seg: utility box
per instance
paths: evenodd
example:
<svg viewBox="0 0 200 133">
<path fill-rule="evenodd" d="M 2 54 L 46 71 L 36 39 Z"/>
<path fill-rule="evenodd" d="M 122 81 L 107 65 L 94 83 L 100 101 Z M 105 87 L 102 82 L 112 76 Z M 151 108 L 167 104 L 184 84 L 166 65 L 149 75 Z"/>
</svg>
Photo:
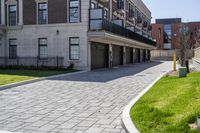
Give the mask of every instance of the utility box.
<svg viewBox="0 0 200 133">
<path fill-rule="evenodd" d="M 200 115 L 197 119 L 197 129 L 200 130 Z"/>
<path fill-rule="evenodd" d="M 187 68 L 186 67 L 182 67 L 180 68 L 179 69 L 179 78 L 186 77 L 187 75 Z"/>
</svg>

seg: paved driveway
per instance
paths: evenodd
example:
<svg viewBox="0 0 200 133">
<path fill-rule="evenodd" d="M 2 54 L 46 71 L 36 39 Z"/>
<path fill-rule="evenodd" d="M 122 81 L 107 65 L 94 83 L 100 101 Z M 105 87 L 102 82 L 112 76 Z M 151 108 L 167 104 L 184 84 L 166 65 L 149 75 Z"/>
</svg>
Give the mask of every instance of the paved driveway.
<svg viewBox="0 0 200 133">
<path fill-rule="evenodd" d="M 155 62 L 146 63 L 135 65 L 131 65 L 124 68 L 117 68 L 110 70 L 103 70 L 92 72 L 87 72 L 79 74 L 57 78 L 50 80 L 46 80 L 22 86 L 2 91 L 0 91 L 0 130 L 8 131 L 32 133 L 50 132 L 54 133 L 80 133 L 84 132 L 89 133 L 122 133 L 126 132 L 122 129 L 121 122 L 121 114 L 124 107 L 135 96 L 139 93 L 153 81 L 163 73 L 171 69 L 172 65 L 171 62 L 165 62 L 163 63 Z"/>
</svg>

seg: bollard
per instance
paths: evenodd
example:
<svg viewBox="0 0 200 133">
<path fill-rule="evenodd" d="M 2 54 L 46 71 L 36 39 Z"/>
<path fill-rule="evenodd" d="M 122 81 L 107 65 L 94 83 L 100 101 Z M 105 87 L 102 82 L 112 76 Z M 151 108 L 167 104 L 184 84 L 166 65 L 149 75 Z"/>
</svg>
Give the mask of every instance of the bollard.
<svg viewBox="0 0 200 133">
<path fill-rule="evenodd" d="M 186 61 L 185 62 L 187 70 L 187 74 L 188 73 L 190 72 L 189 67 L 189 61 L 188 60 Z"/>
<path fill-rule="evenodd" d="M 176 53 L 174 53 L 173 58 L 173 65 L 174 63 L 173 67 L 174 65 L 174 71 L 176 71 Z"/>
</svg>

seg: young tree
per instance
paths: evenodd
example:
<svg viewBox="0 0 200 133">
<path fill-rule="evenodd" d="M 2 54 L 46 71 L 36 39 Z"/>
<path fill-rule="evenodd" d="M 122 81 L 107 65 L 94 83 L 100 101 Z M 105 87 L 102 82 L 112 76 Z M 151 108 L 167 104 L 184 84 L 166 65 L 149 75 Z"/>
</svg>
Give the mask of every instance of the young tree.
<svg viewBox="0 0 200 133">
<path fill-rule="evenodd" d="M 188 29 L 187 25 L 186 25 L 183 23 L 180 24 L 179 33 L 179 37 L 180 51 L 180 62 L 181 66 L 186 66 L 186 63 L 185 65 L 187 58 L 188 60 L 187 51 L 189 49 L 188 40 L 189 36 L 188 35 Z"/>
<path fill-rule="evenodd" d="M 200 27 L 199 27 L 197 28 L 196 29 L 194 35 L 195 44 L 195 48 L 200 47 Z"/>
<path fill-rule="evenodd" d="M 195 29 L 190 29 L 189 34 L 190 37 L 189 38 L 188 43 L 190 44 L 190 48 L 193 49 L 198 48 L 196 47 L 200 47 L 200 27 L 196 27 Z"/>
</svg>

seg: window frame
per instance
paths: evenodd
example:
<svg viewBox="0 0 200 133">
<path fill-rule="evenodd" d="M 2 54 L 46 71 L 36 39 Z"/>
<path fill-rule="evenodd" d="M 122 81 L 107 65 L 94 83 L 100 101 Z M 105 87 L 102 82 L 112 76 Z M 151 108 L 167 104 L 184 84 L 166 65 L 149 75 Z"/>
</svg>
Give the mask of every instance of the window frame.
<svg viewBox="0 0 200 133">
<path fill-rule="evenodd" d="M 42 25 L 48 24 L 48 2 L 38 2 L 37 5 L 37 24 Z M 39 16 L 40 11 L 44 12 L 45 10 L 47 12 L 47 16 L 46 23 L 40 23 L 39 19 L 40 21 Z M 45 9 L 40 9 L 40 5 L 39 7 L 40 4 L 46 4 L 47 6 L 47 8 Z"/>
<path fill-rule="evenodd" d="M 48 59 L 48 38 L 38 38 L 38 58 L 41 60 L 47 60 Z M 41 57 L 40 47 L 43 46 L 43 47 L 46 46 L 47 48 L 47 57 Z M 46 44 L 40 44 L 40 40 L 43 40 L 41 39 L 45 39 L 47 42 Z"/>
<path fill-rule="evenodd" d="M 17 21 L 18 17 L 17 12 L 17 5 L 16 4 L 12 4 L 7 6 L 8 7 L 7 12 L 8 10 L 8 16 L 7 21 L 8 19 L 8 25 L 10 26 L 17 26 Z M 11 14 L 10 16 L 11 13 L 15 13 L 15 24 L 13 25 L 11 23 L 11 19 L 10 18 Z M 16 7 L 16 11 L 10 11 L 10 7 Z"/>
<path fill-rule="evenodd" d="M 69 37 L 69 60 L 80 60 L 80 37 Z M 77 50 L 78 54 L 78 59 L 76 59 L 72 58 L 71 53 L 71 46 L 78 46 L 78 52 Z M 78 39 L 78 44 L 73 44 L 71 43 L 71 39 Z"/>
<path fill-rule="evenodd" d="M 69 16 L 68 21 L 70 23 L 80 23 L 81 21 L 81 11 L 80 6 L 81 8 L 80 4 L 80 0 L 69 0 L 69 4 L 68 2 L 69 6 L 69 14 L 68 12 Z M 76 9 L 77 8 L 78 13 L 77 11 L 78 17 L 77 18 L 77 22 L 75 22 L 71 21 L 71 9 Z M 76 7 L 71 7 L 71 2 L 73 1 L 77 1 L 78 2 L 78 6 Z"/>
<path fill-rule="evenodd" d="M 14 40 L 17 41 L 17 39 L 16 38 L 12 38 L 10 39 L 9 40 L 9 59 L 17 59 L 18 58 L 17 53 L 17 44 L 13 45 L 10 44 L 12 43 L 10 42 Z M 11 56 L 11 45 L 12 47 L 14 46 L 16 49 L 16 55 L 15 56 Z"/>
</svg>

